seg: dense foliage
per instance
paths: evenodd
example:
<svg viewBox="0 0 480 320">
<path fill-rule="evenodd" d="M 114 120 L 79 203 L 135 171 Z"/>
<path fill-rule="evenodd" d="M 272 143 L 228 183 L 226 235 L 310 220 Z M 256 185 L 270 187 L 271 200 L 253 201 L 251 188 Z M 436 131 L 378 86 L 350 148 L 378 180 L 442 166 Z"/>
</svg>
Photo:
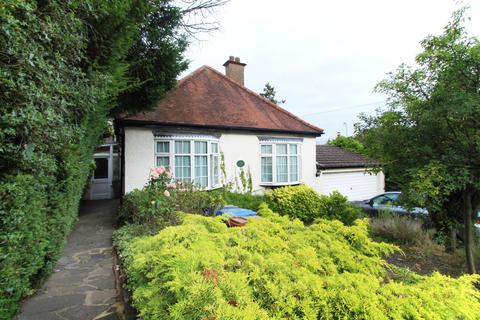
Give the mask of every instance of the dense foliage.
<svg viewBox="0 0 480 320">
<path fill-rule="evenodd" d="M 122 205 L 119 211 L 118 218 L 119 224 L 123 224 L 143 226 L 142 230 L 147 234 L 154 234 L 166 226 L 174 225 L 179 223 L 179 218 L 175 211 L 175 191 L 176 185 L 171 182 L 172 178 L 171 174 L 162 167 L 152 169 L 151 176 L 147 185 L 141 190 L 135 190 L 126 194 L 123 198 Z"/>
<path fill-rule="evenodd" d="M 352 137 L 339 135 L 334 139 L 332 140 L 328 140 L 327 144 L 336 146 L 349 151 L 355 152 L 360 154 L 364 154 L 365 150 L 364 151 L 365 148 L 363 144 L 358 140 L 354 137 Z"/>
<path fill-rule="evenodd" d="M 423 50 L 416 58 L 415 68 L 402 65 L 376 88 L 388 95 L 388 109 L 373 116 L 363 116 L 357 128 L 368 153 L 382 161 L 388 179 L 404 192 L 404 200 L 409 200 L 412 205 L 427 207 L 430 215 L 437 228 L 455 236 L 455 232 L 448 232 L 450 228 L 456 228 L 459 224 L 464 223 L 467 264 L 470 272 L 475 272 L 475 263 L 473 255 L 473 221 L 480 206 L 480 129 L 480 67 L 480 41 L 476 38 L 470 38 L 463 27 L 464 9 L 454 13 L 453 19 L 440 36 L 430 36 L 421 42 Z"/>
<path fill-rule="evenodd" d="M 120 236 L 115 241 L 122 255 L 135 306 L 143 319 L 417 319 L 428 318 L 449 319 L 453 318 L 474 319 L 480 314 L 480 294 L 475 287 L 480 278 L 473 276 L 464 276 L 456 280 L 436 273 L 426 278 L 412 273 L 400 280 L 393 280 L 388 276 L 381 256 L 396 250 L 393 246 L 369 240 L 366 221 L 360 219 L 351 227 L 344 226 L 341 222 L 322 220 L 306 228 L 300 221 L 270 214 L 267 218 L 251 219 L 245 228 L 227 228 L 220 218 L 205 217 L 200 215 L 185 215 L 182 225 L 164 229 L 157 235 L 150 237 L 140 237 L 131 242 Z"/>
<path fill-rule="evenodd" d="M 224 197 L 227 204 L 256 211 L 262 202 L 265 201 L 265 197 L 261 195 L 256 195 L 249 193 L 224 192 Z M 189 210 L 185 212 L 190 212 Z"/>
<path fill-rule="evenodd" d="M 289 186 L 275 189 L 272 191 L 267 192 L 266 197 L 267 205 L 275 212 L 295 218 L 299 219 L 306 222 L 310 222 L 319 217 L 319 195 L 310 187 L 303 185 L 301 186 Z"/>
<path fill-rule="evenodd" d="M 318 218 L 333 220 L 339 220 L 348 225 L 351 224 L 362 215 L 361 210 L 348 202 L 348 199 L 336 191 L 329 195 L 319 195 L 314 190 L 307 186 L 293 186 L 278 188 L 267 193 L 265 198 L 270 209 L 281 214 L 290 216 L 292 218 L 297 218 L 307 223 L 311 223 Z"/>
<path fill-rule="evenodd" d="M 32 284 L 51 270 L 77 214 L 79 201 L 91 168 L 93 148 L 100 141 L 110 110 L 123 109 L 135 99 L 135 107 L 150 107 L 173 85 L 177 74 L 186 67 L 182 54 L 185 49 L 185 39 L 179 32 L 181 13 L 169 0 L 143 1 L 122 0 L 118 1 L 51 1 L 3 0 L 0 9 L 0 236 L 0 318 L 8 318 L 17 308 L 17 301 L 30 292 Z"/>
<path fill-rule="evenodd" d="M 213 190 L 209 191 L 203 190 L 193 184 L 187 183 L 189 184 L 183 183 L 180 190 L 177 191 L 175 195 L 175 204 L 176 210 L 192 213 L 207 215 L 214 215 L 217 210 L 222 208 L 226 204 L 223 190 Z"/>
<path fill-rule="evenodd" d="M 360 208 L 351 205 L 347 198 L 337 191 L 333 191 L 330 195 L 320 195 L 319 202 L 319 217 L 325 219 L 342 221 L 344 224 L 349 225 L 353 224 L 354 221 L 359 218 L 363 215 Z"/>
</svg>

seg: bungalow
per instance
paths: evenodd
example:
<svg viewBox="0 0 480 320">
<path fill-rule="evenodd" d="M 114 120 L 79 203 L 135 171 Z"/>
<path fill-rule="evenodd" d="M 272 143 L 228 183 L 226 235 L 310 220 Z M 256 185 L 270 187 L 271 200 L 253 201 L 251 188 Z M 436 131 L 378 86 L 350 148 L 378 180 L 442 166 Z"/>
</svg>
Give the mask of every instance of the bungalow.
<svg viewBox="0 0 480 320">
<path fill-rule="evenodd" d="M 176 179 L 180 181 L 192 181 L 206 189 L 213 189 L 229 183 L 235 189 L 241 191 L 250 191 L 261 194 L 267 189 L 279 186 L 306 184 L 316 188 L 321 185 L 317 178 L 318 167 L 316 159 L 316 138 L 323 134 L 323 130 L 303 120 L 250 90 L 244 86 L 244 69 L 246 64 L 232 56 L 224 63 L 226 75 L 208 66 L 203 66 L 179 81 L 176 87 L 170 91 L 154 110 L 135 114 L 122 114 L 116 118 L 116 127 L 120 143 L 121 175 L 121 193 L 123 194 L 144 186 L 148 180 L 150 167 L 164 166 L 170 169 Z"/>
</svg>

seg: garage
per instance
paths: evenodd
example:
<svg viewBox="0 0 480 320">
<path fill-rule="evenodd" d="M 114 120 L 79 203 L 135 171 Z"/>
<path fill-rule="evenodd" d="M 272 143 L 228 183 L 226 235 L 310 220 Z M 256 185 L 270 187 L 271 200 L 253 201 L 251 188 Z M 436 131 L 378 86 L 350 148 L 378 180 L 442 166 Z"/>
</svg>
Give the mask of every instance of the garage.
<svg viewBox="0 0 480 320">
<path fill-rule="evenodd" d="M 325 145 L 317 145 L 316 155 L 317 165 L 317 174 L 315 186 L 316 191 L 321 194 L 329 194 L 334 191 L 338 191 L 345 196 L 351 201 L 358 200 L 363 200 L 384 192 L 384 176 L 382 172 L 375 173 L 371 171 L 377 164 L 373 161 L 357 153 L 345 150 L 335 146 Z"/>
</svg>

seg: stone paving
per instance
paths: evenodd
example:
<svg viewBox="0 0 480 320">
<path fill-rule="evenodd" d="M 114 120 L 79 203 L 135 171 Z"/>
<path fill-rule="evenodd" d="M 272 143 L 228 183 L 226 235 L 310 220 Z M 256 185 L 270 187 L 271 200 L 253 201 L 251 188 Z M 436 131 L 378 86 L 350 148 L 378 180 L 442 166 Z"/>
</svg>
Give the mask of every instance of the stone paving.
<svg viewBox="0 0 480 320">
<path fill-rule="evenodd" d="M 118 200 L 100 200 L 82 202 L 79 215 L 79 219 L 69 237 L 68 242 L 54 272 L 42 287 L 35 295 L 26 300 L 19 315 L 13 319 L 22 320 L 44 320 L 69 319 L 94 320 L 122 319 L 122 304 L 117 301 L 117 291 L 113 267 L 112 244 L 111 236 L 114 228 L 115 214 L 119 204 Z"/>
</svg>

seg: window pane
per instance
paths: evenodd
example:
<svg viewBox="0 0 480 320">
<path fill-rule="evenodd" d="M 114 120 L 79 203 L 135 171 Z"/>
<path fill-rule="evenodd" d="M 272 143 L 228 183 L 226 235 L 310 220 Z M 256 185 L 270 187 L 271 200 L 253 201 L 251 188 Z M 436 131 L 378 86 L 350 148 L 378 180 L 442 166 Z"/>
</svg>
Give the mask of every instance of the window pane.
<svg viewBox="0 0 480 320">
<path fill-rule="evenodd" d="M 191 163 L 190 156 L 175 156 L 175 179 L 185 182 L 190 182 L 191 180 Z"/>
<path fill-rule="evenodd" d="M 262 157 L 261 160 L 261 181 L 264 182 L 272 182 L 273 175 L 272 174 L 273 169 L 272 166 L 272 157 Z"/>
<path fill-rule="evenodd" d="M 207 187 L 208 185 L 208 169 L 207 156 L 195 156 L 195 183 L 196 183 L 203 187 Z"/>
<path fill-rule="evenodd" d="M 94 179 L 107 179 L 108 177 L 108 158 L 95 158 L 95 165 L 94 176 L 93 174 Z"/>
<path fill-rule="evenodd" d="M 206 154 L 207 152 L 207 142 L 201 141 L 195 141 L 195 154 Z"/>
<path fill-rule="evenodd" d="M 276 146 L 276 151 L 277 155 L 286 155 L 287 153 L 287 144 L 279 144 L 277 145 Z"/>
<path fill-rule="evenodd" d="M 278 182 L 288 182 L 288 174 L 287 161 L 287 157 L 285 156 L 278 156 L 277 155 L 276 160 L 277 181 Z"/>
<path fill-rule="evenodd" d="M 212 150 L 211 152 L 216 154 L 217 152 L 218 154 L 218 144 L 216 143 L 212 143 L 211 146 L 211 150 Z"/>
<path fill-rule="evenodd" d="M 178 154 L 190 154 L 190 141 L 175 141 L 175 153 Z"/>
<path fill-rule="evenodd" d="M 289 145 L 289 150 L 290 148 L 289 152 L 291 155 L 296 154 L 297 154 L 297 145 L 293 144 Z"/>
<path fill-rule="evenodd" d="M 261 153 L 264 154 L 272 154 L 272 145 L 261 145 Z"/>
<path fill-rule="evenodd" d="M 213 186 L 215 186 L 219 184 L 219 159 L 218 155 L 213 155 L 212 158 L 212 167 L 211 171 L 213 176 Z"/>
<path fill-rule="evenodd" d="M 294 182 L 298 181 L 298 157 L 296 156 L 290 156 L 290 182 Z"/>
<path fill-rule="evenodd" d="M 157 144 L 157 153 L 168 153 L 170 152 L 169 147 L 169 142 L 163 141 L 158 141 Z"/>
<path fill-rule="evenodd" d="M 157 157 L 156 166 L 158 167 L 162 166 L 168 169 L 169 169 L 170 164 L 169 160 L 170 160 L 168 156 L 161 156 Z"/>
</svg>

